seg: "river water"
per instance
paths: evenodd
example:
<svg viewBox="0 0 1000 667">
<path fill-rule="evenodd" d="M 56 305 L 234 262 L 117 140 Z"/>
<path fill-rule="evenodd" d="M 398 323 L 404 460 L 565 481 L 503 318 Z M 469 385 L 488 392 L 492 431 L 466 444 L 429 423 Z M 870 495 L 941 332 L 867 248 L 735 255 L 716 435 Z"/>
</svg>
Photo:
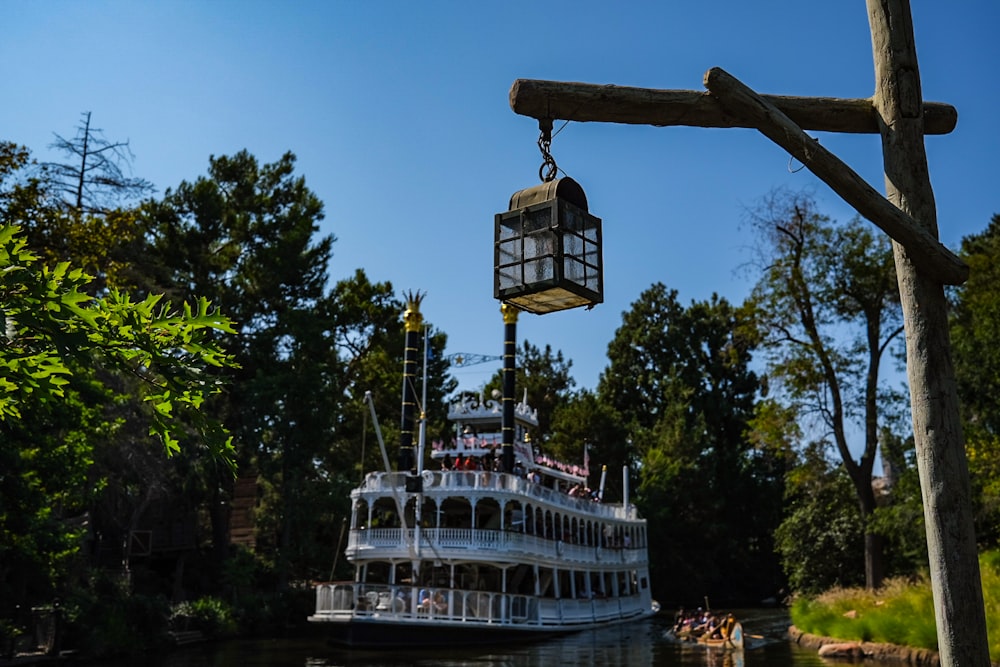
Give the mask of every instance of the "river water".
<svg viewBox="0 0 1000 667">
<path fill-rule="evenodd" d="M 142 664 L 148 667 L 390 667 L 413 665 L 431 667 L 555 667 L 559 665 L 625 667 L 809 667 L 838 664 L 819 658 L 815 650 L 801 648 L 783 638 L 788 626 L 788 615 L 782 610 L 748 610 L 735 612 L 743 622 L 747 645 L 743 652 L 733 653 L 691 644 L 677 644 L 663 635 L 671 623 L 669 614 L 645 621 L 566 636 L 546 641 L 457 649 L 427 649 L 389 652 L 346 650 L 329 646 L 321 639 L 239 640 L 189 647 L 164 656 L 143 657 Z M 866 667 L 899 667 L 899 663 L 866 662 Z"/>
</svg>

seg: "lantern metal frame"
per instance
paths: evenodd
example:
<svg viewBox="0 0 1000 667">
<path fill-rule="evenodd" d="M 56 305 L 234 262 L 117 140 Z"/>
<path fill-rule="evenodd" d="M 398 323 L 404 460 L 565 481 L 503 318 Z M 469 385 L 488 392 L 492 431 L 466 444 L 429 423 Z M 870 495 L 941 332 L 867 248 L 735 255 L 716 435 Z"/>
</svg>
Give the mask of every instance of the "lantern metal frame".
<svg viewBox="0 0 1000 667">
<path fill-rule="evenodd" d="M 573 179 L 567 177 L 549 181 L 517 192 L 511 197 L 509 211 L 495 215 L 494 275 L 494 297 L 530 313 L 541 314 L 585 306 L 590 308 L 603 301 L 603 269 L 601 220 L 589 213 L 585 192 Z"/>
</svg>

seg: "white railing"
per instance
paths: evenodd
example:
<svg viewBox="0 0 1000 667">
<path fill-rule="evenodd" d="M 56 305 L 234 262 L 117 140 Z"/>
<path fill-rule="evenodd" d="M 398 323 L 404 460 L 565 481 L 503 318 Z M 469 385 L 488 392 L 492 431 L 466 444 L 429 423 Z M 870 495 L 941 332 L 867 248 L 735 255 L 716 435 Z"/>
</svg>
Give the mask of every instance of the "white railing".
<svg viewBox="0 0 1000 667">
<path fill-rule="evenodd" d="M 469 490 L 477 490 L 538 499 L 553 506 L 592 516 L 615 519 L 635 519 L 636 515 L 633 507 L 626 508 L 621 505 L 596 503 L 590 500 L 574 497 L 511 474 L 483 471 L 426 471 L 422 474 L 424 491 L 438 490 L 459 492 Z M 405 482 L 408 475 L 404 473 L 371 472 L 367 475 L 359 489 L 361 493 L 371 492 L 380 493 L 405 493 Z"/>
<path fill-rule="evenodd" d="M 400 555 L 408 554 L 411 544 L 422 552 L 444 557 L 456 555 L 448 552 L 458 551 L 463 555 L 469 555 L 473 552 L 501 553 L 513 555 L 526 555 L 586 563 L 626 563 L 632 565 L 640 565 L 646 563 L 646 553 L 642 549 L 594 547 L 552 540 L 520 532 L 463 528 L 420 528 L 420 544 L 415 543 L 417 530 L 413 529 L 405 531 L 401 528 L 351 529 L 346 549 L 348 555 L 358 555 L 362 550 L 377 549 L 384 551 L 398 551 Z"/>
<path fill-rule="evenodd" d="M 554 626 L 579 625 L 613 621 L 640 615 L 641 598 L 637 595 L 621 598 L 591 599 L 559 599 L 481 591 L 399 585 L 382 585 L 345 582 L 320 583 L 316 587 L 316 612 L 309 620 L 317 622 L 362 618 L 416 622 L 446 621 L 455 623 Z"/>
<path fill-rule="evenodd" d="M 317 621 L 363 617 L 417 621 L 445 620 L 453 622 L 497 624 L 539 624 L 538 599 L 533 596 L 439 588 L 351 583 L 325 583 L 316 585 L 316 612 L 309 620 Z"/>
</svg>

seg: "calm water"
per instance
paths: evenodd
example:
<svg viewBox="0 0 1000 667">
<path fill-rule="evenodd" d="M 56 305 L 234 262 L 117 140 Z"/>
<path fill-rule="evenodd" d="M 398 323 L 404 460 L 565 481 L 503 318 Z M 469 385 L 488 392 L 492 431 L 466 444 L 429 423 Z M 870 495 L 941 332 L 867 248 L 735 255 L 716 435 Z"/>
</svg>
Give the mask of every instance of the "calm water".
<svg viewBox="0 0 1000 667">
<path fill-rule="evenodd" d="M 673 643 L 663 637 L 671 621 L 669 615 L 643 622 L 577 634 L 542 642 L 452 650 L 433 649 L 389 652 L 342 650 L 327 645 L 321 640 L 246 640 L 196 646 L 159 658 L 145 657 L 140 661 L 146 667 L 269 667 L 400 666 L 409 665 L 455 667 L 551 667 L 559 665 L 597 665 L 613 667 L 798 667 L 828 666 L 832 663 L 820 659 L 814 650 L 802 649 L 781 638 L 789 623 L 783 611 L 753 611 L 736 612 L 743 622 L 748 645 L 743 653 L 726 653 L 700 646 Z M 898 667 L 898 663 L 866 662 L 866 667 Z M 140 663 L 133 661 L 117 665 Z"/>
</svg>

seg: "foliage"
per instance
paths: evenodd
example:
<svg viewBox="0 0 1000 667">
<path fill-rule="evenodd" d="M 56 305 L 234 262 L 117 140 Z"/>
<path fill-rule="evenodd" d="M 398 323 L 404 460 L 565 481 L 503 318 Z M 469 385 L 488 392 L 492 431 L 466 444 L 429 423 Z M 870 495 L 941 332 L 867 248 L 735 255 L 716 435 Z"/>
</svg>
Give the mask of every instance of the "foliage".
<svg viewBox="0 0 1000 667">
<path fill-rule="evenodd" d="M 770 386 L 802 419 L 813 418 L 803 429 L 816 428 L 829 434 L 855 490 L 862 521 L 866 522 L 865 571 L 867 585 L 877 587 L 883 575 L 882 537 L 867 524 L 877 505 L 871 481 L 881 425 L 898 415 L 902 403 L 899 393 L 878 383 L 882 359 L 903 331 L 891 246 L 887 237 L 873 234 L 870 226 L 858 219 L 838 226 L 816 211 L 815 203 L 808 195 L 779 192 L 770 196 L 749 216 L 760 237 L 755 260 L 760 275 L 751 296 L 766 355 Z M 851 424 L 861 427 L 864 444 L 855 460 L 849 437 Z"/>
<path fill-rule="evenodd" d="M 616 501 L 621 498 L 624 490 L 622 476 L 615 473 L 623 466 L 630 466 L 630 486 L 635 484 L 633 477 L 636 467 L 635 453 L 627 430 L 621 422 L 619 415 L 608 405 L 600 401 L 596 393 L 585 389 L 569 395 L 557 409 L 551 421 L 552 436 L 546 445 L 558 460 L 569 462 L 582 461 L 585 455 L 589 458 L 590 476 L 588 482 L 590 488 L 595 489 L 599 486 L 602 466 L 608 465 L 608 472 L 604 498 Z"/>
<path fill-rule="evenodd" d="M 905 579 L 890 579 L 877 591 L 861 588 L 834 588 L 814 598 L 798 597 L 791 607 L 791 620 L 798 629 L 813 634 L 847 640 L 885 643 L 936 650 L 937 644 L 933 599 L 929 581 L 924 577 L 915 582 Z"/>
<path fill-rule="evenodd" d="M 515 370 L 515 396 L 518 401 L 526 391 L 528 404 L 538 411 L 538 428 L 530 434 L 536 446 L 545 449 L 554 432 L 551 423 L 557 411 L 570 398 L 575 382 L 570 373 L 573 361 L 565 359 L 561 350 L 553 351 L 551 345 L 546 344 L 542 350 L 525 339 L 516 351 Z M 485 395 L 489 396 L 495 391 L 502 391 L 503 383 L 503 370 L 499 369 L 484 387 Z"/>
<path fill-rule="evenodd" d="M 822 454 L 826 448 L 823 443 L 815 443 L 803 453 L 801 462 L 789 472 L 784 519 L 775 532 L 775 548 L 781 556 L 783 568 L 793 591 L 808 594 L 814 594 L 833 587 L 863 584 L 864 525 L 856 508 L 850 482 L 842 467 L 830 465 Z"/>
<path fill-rule="evenodd" d="M 853 588 L 836 588 L 816 596 L 799 596 L 792 605 L 790 610 L 792 623 L 801 631 L 840 639 L 879 642 L 937 650 L 934 601 L 928 577 L 924 574 L 917 577 L 891 579 L 881 588 L 875 591 Z M 1000 658 L 1000 552 L 993 550 L 981 553 L 979 558 L 988 634 L 990 641 L 989 654 L 995 664 Z"/>
<path fill-rule="evenodd" d="M 209 338 L 209 331 L 233 332 L 230 323 L 201 298 L 194 307 L 185 302 L 180 312 L 160 304 L 161 297 L 154 294 L 137 303 L 127 295 L 112 289 L 106 298 L 92 298 L 80 291 L 89 277 L 63 262 L 53 268 L 38 264 L 37 257 L 29 251 L 16 226 L 0 225 L 0 303 L 4 304 L 5 341 L 0 356 L 0 419 L 18 418 L 25 402 L 64 397 L 70 371 L 66 358 L 82 360 L 93 354 L 95 360 L 144 379 L 144 399 L 151 408 L 150 434 L 160 436 L 169 452 L 178 451 L 178 438 L 187 435 L 176 414 L 183 413 L 198 425 L 211 451 L 223 461 L 229 456 L 230 440 L 220 426 L 199 412 L 206 397 L 221 392 L 222 382 L 206 371 L 231 364 L 230 358 Z"/>
<path fill-rule="evenodd" d="M 132 591 L 127 578 L 96 571 L 86 585 L 74 588 L 63 606 L 66 629 L 64 644 L 78 649 L 88 656 L 105 657 L 123 653 L 140 654 L 165 646 L 167 641 L 166 635 L 170 610 L 167 601 L 162 597 L 137 594 Z"/>
<path fill-rule="evenodd" d="M 706 592 L 754 601 L 776 593 L 781 584 L 770 536 L 779 519 L 782 489 L 781 468 L 765 450 L 756 450 L 747 435 L 759 381 L 750 368 L 754 338 L 745 336 L 745 313 L 717 296 L 686 308 L 679 303 L 675 292 L 658 283 L 643 293 L 626 314 L 608 350 L 610 365 L 602 375 L 598 389 L 601 402 L 612 408 L 634 444 L 640 467 L 636 501 L 651 525 L 652 578 L 661 598 L 699 601 Z M 734 512 L 731 508 L 754 506 L 753 513 Z"/>
<path fill-rule="evenodd" d="M 996 545 L 1000 539 L 1000 393 L 997 389 L 997 379 L 1000 375 L 1000 354 L 996 342 L 1000 336 L 1000 249 L 1000 215 L 994 215 L 985 231 L 963 238 L 960 255 L 970 267 L 969 281 L 955 291 L 951 328 L 956 380 L 963 413 L 964 429 L 971 478 L 977 503 L 977 536 L 987 544 Z"/>
<path fill-rule="evenodd" d="M 202 632 L 207 638 L 216 639 L 232 636 L 236 634 L 238 627 L 230 605 L 219 599 L 210 596 L 199 598 L 193 601 L 180 603 L 172 608 L 170 618 L 170 626 L 175 630 L 196 630 Z"/>
</svg>

